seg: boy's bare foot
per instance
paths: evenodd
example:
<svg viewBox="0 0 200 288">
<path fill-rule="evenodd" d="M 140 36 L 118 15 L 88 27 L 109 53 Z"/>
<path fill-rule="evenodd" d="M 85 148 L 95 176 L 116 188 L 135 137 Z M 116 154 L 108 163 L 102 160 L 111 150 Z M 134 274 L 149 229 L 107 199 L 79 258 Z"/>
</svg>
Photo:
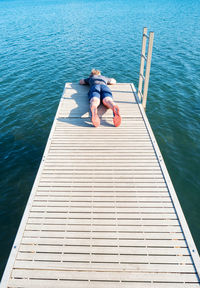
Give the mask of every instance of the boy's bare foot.
<svg viewBox="0 0 200 288">
<path fill-rule="evenodd" d="M 100 119 L 97 112 L 97 108 L 94 106 L 91 107 L 92 118 L 92 122 L 95 127 L 98 127 L 100 124 Z"/>
<path fill-rule="evenodd" d="M 121 118 L 119 110 L 119 108 L 116 104 L 113 108 L 114 117 L 113 118 L 113 122 L 115 127 L 116 127 L 120 126 L 121 122 Z"/>
</svg>

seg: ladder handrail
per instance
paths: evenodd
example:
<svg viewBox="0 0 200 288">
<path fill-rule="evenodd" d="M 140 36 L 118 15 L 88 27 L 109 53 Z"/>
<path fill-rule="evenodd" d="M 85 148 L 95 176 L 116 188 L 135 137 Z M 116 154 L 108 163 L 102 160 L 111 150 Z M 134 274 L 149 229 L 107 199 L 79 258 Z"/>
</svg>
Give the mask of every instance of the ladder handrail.
<svg viewBox="0 0 200 288">
<path fill-rule="evenodd" d="M 146 46 L 146 40 L 147 38 L 143 35 L 147 35 L 147 29 L 146 26 L 143 30 L 143 34 L 142 45 L 141 57 L 140 70 L 139 78 L 138 91 L 138 97 L 141 102 L 141 96 L 143 81 L 143 77 L 140 76 L 141 75 L 143 75 L 144 70 L 144 66 L 145 60 L 143 56 L 145 56 Z"/>
<path fill-rule="evenodd" d="M 146 26 L 143 30 L 142 48 L 141 55 L 140 71 L 139 76 L 138 93 L 138 97 L 140 101 L 142 101 L 143 108 L 146 109 L 147 96 L 149 80 L 150 72 L 151 61 L 153 44 L 154 34 L 154 32 L 150 32 L 148 37 L 147 33 L 147 29 Z M 146 42 L 148 38 L 148 49 L 147 56 L 145 55 L 146 51 Z M 146 60 L 145 76 L 143 75 L 144 71 L 144 66 Z M 144 82 L 144 88 L 143 85 L 143 80 Z M 142 91 L 142 87 L 143 89 L 143 94 Z"/>
</svg>

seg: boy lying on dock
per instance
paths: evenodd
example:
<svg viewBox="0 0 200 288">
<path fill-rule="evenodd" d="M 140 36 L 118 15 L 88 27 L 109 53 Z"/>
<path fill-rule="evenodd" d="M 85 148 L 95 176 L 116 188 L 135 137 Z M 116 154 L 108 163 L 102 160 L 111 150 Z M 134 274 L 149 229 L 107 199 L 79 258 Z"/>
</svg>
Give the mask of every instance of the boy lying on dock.
<svg viewBox="0 0 200 288">
<path fill-rule="evenodd" d="M 108 78 L 102 75 L 100 71 L 95 69 L 93 69 L 90 74 L 89 78 L 83 79 L 81 79 L 79 83 L 82 85 L 86 85 L 84 84 L 90 85 L 90 89 L 88 93 L 90 103 L 90 107 L 92 115 L 92 122 L 95 127 L 98 127 L 100 124 L 100 119 L 97 112 L 97 109 L 101 102 L 108 108 L 112 109 L 113 111 L 113 122 L 115 127 L 118 127 L 121 123 L 121 118 L 118 105 L 117 106 L 113 100 L 113 98 L 112 93 L 110 89 L 106 84 L 111 85 L 116 84 L 116 80 L 113 78 Z"/>
</svg>

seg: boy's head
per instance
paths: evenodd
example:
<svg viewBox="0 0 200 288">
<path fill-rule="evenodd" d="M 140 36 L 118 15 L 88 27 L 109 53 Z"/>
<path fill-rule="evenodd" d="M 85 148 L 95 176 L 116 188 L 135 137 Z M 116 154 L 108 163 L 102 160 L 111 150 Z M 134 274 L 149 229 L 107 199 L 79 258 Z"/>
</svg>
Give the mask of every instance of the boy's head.
<svg viewBox="0 0 200 288">
<path fill-rule="evenodd" d="M 90 76 L 93 77 L 91 76 L 97 75 L 101 75 L 101 72 L 99 70 L 93 69 L 92 70 Z"/>
</svg>

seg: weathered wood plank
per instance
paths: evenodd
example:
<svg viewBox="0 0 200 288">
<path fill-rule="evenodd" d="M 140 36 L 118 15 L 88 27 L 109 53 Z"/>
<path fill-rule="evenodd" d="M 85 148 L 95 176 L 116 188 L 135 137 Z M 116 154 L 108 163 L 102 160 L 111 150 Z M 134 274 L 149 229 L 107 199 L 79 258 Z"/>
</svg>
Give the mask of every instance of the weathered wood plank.
<svg viewBox="0 0 200 288">
<path fill-rule="evenodd" d="M 97 263 L 95 262 L 108 263 L 106 262 L 113 263 L 154 263 L 158 263 L 162 264 L 162 263 L 186 265 L 191 263 L 191 260 L 189 256 L 178 256 L 180 255 L 173 256 L 153 255 L 155 256 L 145 255 L 118 255 L 109 254 L 111 255 L 101 254 L 81 254 L 71 253 L 67 254 L 59 253 L 25 253 L 27 252 L 21 253 L 19 250 L 18 252 L 16 260 L 44 261 L 67 262 L 92 262 Z"/>
<path fill-rule="evenodd" d="M 90 263 L 78 263 L 76 264 L 77 270 L 89 270 L 108 271 L 111 269 L 115 271 L 121 271 L 121 269 L 131 270 L 131 274 L 137 271 L 160 273 L 195 273 L 195 271 L 193 265 L 174 265 L 162 263 L 163 264 L 156 264 L 150 263 L 152 264 L 130 263 L 123 264 L 113 263 L 106 263 L 106 267 L 104 263 L 93 263 L 92 268 Z M 40 265 L 40 269 L 43 270 L 43 269 L 50 270 L 58 270 L 58 269 L 66 272 L 66 274 L 68 270 L 73 270 L 74 263 L 72 262 L 56 263 L 55 261 L 54 263 L 50 262 L 45 262 L 45 261 L 38 263 L 38 261 L 26 261 L 16 260 L 14 267 L 16 269 L 22 269 L 25 267 L 29 267 L 29 269 L 34 269 L 32 270 L 38 269 L 38 265 Z"/>
<path fill-rule="evenodd" d="M 135 273 L 123 272 L 119 273 L 118 271 L 114 271 L 111 273 L 108 271 L 103 272 L 105 273 L 93 271 L 90 274 L 90 281 L 117 281 L 124 281 L 129 282 L 127 281 L 137 282 L 135 281 L 142 282 L 147 281 L 164 282 L 168 281 L 169 282 L 180 282 L 184 283 L 185 281 L 194 283 L 198 281 L 195 274 L 189 274 L 167 273 Z M 83 280 L 88 281 L 88 271 L 81 271 L 77 272 L 68 270 L 67 273 L 63 271 L 33 270 L 34 271 L 27 270 L 15 269 L 13 272 L 12 277 L 19 277 L 32 278 L 39 279 L 39 278 L 52 280 L 56 279 L 65 280 L 72 280 L 70 279 Z"/>
<path fill-rule="evenodd" d="M 195 283 L 176 283 L 172 282 L 166 283 L 155 283 L 145 282 L 141 283 L 137 282 L 123 282 L 99 281 L 101 282 L 96 281 L 92 282 L 84 281 L 75 281 L 77 280 L 69 281 L 61 281 L 55 280 L 47 281 L 46 279 L 42 280 L 22 280 L 16 279 L 12 280 L 12 278 L 9 282 L 9 288 L 16 288 L 20 287 L 25 288 L 27 287 L 32 288 L 56 288 L 54 287 L 62 288 L 66 288 L 66 285 L 71 288 L 105 288 L 105 286 L 108 288 L 131 288 L 134 286 L 132 285 L 137 285 L 137 288 L 171 288 L 173 284 L 173 288 L 199 288 L 199 284 Z"/>
<path fill-rule="evenodd" d="M 70 218 L 65 215 L 63 215 L 63 217 L 56 219 L 58 218 L 48 218 L 47 219 L 48 215 L 42 215 L 45 217 L 29 217 L 27 223 L 32 223 L 36 224 L 40 223 L 44 225 L 47 224 L 53 224 L 57 225 L 61 224 L 70 225 L 88 225 L 92 226 L 99 225 L 107 226 L 112 225 L 116 228 L 118 226 L 120 230 L 120 226 L 130 225 L 134 226 L 134 229 L 139 229 L 135 227 L 140 227 L 140 232 L 141 231 L 144 231 L 150 229 L 152 229 L 150 231 L 156 230 L 160 228 L 161 226 L 164 229 L 169 229 L 169 232 L 173 232 L 173 227 L 179 227 L 178 232 L 182 231 L 181 230 L 179 223 L 177 219 L 141 219 L 143 218 L 137 219 L 120 219 L 117 217 L 110 219 L 105 218 L 105 219 L 94 219 L 89 218 L 84 219 L 80 218 L 76 219 L 77 218 Z M 142 230 L 143 228 L 144 226 L 144 230 Z M 153 226 L 154 228 L 151 227 Z"/>
<path fill-rule="evenodd" d="M 68 240 L 67 235 L 65 238 L 57 237 L 52 238 L 48 237 L 45 237 L 41 238 L 36 236 L 30 237 L 31 236 L 26 237 L 25 234 L 22 240 L 22 244 L 48 245 L 56 245 L 85 246 L 89 245 L 92 246 L 98 246 L 107 247 L 105 246 L 114 247 L 112 246 L 118 247 L 122 246 L 123 247 L 170 247 L 178 247 L 185 248 L 186 244 L 185 240 L 181 239 L 182 240 L 174 239 L 170 240 L 162 239 L 163 240 L 157 239 L 118 239 L 99 239 L 101 238 L 94 239 L 88 235 L 88 237 L 83 239 L 81 238 L 69 238 Z"/>
</svg>

